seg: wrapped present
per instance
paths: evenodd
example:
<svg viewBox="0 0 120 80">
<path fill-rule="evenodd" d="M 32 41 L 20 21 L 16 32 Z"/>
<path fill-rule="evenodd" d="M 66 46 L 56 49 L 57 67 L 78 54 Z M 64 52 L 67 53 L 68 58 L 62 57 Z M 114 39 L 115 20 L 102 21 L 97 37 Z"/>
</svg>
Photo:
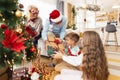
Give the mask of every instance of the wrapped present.
<svg viewBox="0 0 120 80">
<path fill-rule="evenodd" d="M 62 43 L 62 42 L 60 38 L 55 38 L 54 43 L 58 44 L 57 45 Z"/>
<path fill-rule="evenodd" d="M 55 36 L 48 35 L 48 41 L 50 41 L 50 42 L 55 40 Z"/>
<path fill-rule="evenodd" d="M 63 52 L 64 50 L 65 49 L 63 44 L 58 44 L 58 46 L 59 50 Z"/>
<path fill-rule="evenodd" d="M 34 29 L 29 25 L 30 26 L 26 26 L 25 31 L 26 29 L 27 33 L 33 37 L 37 36 L 38 33 L 34 30 L 36 29 Z"/>
<path fill-rule="evenodd" d="M 12 80 L 23 80 L 21 79 L 25 78 L 29 77 L 27 73 L 28 73 L 28 68 L 24 67 L 16 69 L 13 71 L 12 77 Z"/>
<path fill-rule="evenodd" d="M 48 46 L 48 48 L 47 52 L 49 56 L 55 53 L 53 52 L 55 51 L 51 46 Z"/>
<path fill-rule="evenodd" d="M 48 39 L 47 44 L 48 48 L 47 46 L 48 50 L 49 51 L 47 51 L 49 56 L 55 53 L 53 52 L 55 51 L 60 51 L 58 50 L 63 51 L 64 49 L 64 45 L 63 47 L 62 40 L 59 38 L 57 38 L 53 35 L 48 35 Z"/>
<path fill-rule="evenodd" d="M 50 42 L 50 46 L 54 49 L 58 49 L 58 45 L 56 43 L 52 42 Z"/>
</svg>

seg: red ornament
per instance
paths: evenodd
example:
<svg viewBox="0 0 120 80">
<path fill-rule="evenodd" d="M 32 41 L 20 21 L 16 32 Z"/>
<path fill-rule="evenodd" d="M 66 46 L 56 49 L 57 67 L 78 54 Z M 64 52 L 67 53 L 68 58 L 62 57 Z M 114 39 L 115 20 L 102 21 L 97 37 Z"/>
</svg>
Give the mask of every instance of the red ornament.
<svg viewBox="0 0 120 80">
<path fill-rule="evenodd" d="M 19 6 L 20 8 L 24 8 L 23 4 L 19 4 Z"/>
<path fill-rule="evenodd" d="M 35 52 L 36 50 L 36 49 L 33 45 L 30 49 L 31 52 Z"/>
<path fill-rule="evenodd" d="M 1 28 L 4 29 L 8 28 L 5 24 L 1 24 Z"/>
</svg>

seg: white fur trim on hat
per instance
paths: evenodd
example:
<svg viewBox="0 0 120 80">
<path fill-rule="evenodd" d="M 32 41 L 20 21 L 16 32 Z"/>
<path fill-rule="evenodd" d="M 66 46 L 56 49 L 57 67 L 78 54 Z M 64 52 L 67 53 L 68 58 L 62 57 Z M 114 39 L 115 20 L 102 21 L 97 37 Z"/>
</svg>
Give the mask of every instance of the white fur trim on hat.
<svg viewBox="0 0 120 80">
<path fill-rule="evenodd" d="M 60 16 L 58 18 L 52 19 L 50 20 L 53 22 L 58 22 L 62 20 L 62 14 L 60 12 Z"/>
</svg>

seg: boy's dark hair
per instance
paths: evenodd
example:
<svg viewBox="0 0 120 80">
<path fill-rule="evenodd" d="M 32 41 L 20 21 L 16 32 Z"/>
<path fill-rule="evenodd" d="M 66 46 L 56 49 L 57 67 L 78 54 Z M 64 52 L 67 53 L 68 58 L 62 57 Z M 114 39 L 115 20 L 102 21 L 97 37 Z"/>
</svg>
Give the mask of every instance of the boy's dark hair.
<svg viewBox="0 0 120 80">
<path fill-rule="evenodd" d="M 76 44 L 79 40 L 79 35 L 73 32 L 68 33 L 65 37 L 65 38 L 68 37 L 72 40 L 75 41 Z"/>
</svg>

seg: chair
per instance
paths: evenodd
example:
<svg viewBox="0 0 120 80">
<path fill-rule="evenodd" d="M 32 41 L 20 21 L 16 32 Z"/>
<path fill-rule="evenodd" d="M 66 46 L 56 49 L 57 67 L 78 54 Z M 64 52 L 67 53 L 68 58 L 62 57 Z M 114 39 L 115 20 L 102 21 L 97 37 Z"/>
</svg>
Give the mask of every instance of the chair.
<svg viewBox="0 0 120 80">
<path fill-rule="evenodd" d="M 107 33 L 105 41 L 105 44 L 108 44 L 108 42 L 115 42 L 115 45 L 118 46 L 117 36 L 116 32 L 117 32 L 115 25 L 108 23 L 106 27 L 106 31 Z M 110 40 L 110 38 L 109 40 L 110 34 L 114 34 L 114 40 Z"/>
</svg>

